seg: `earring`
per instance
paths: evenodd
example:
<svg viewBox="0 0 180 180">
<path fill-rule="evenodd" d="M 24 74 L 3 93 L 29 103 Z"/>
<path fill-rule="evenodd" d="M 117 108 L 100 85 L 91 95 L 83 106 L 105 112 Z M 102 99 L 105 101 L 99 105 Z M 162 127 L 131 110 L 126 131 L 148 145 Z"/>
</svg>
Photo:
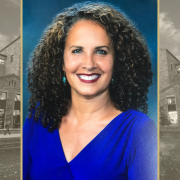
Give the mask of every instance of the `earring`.
<svg viewBox="0 0 180 180">
<path fill-rule="evenodd" d="M 63 83 L 66 84 L 66 77 L 63 77 Z"/>
<path fill-rule="evenodd" d="M 113 84 L 114 79 L 110 80 L 112 81 Z"/>
<path fill-rule="evenodd" d="M 111 81 L 113 85 L 114 83 L 114 78 L 113 77 L 115 77 L 115 73 L 114 72 L 112 78 Z"/>
<path fill-rule="evenodd" d="M 64 72 L 63 82 L 66 86 L 66 77 Z"/>
</svg>

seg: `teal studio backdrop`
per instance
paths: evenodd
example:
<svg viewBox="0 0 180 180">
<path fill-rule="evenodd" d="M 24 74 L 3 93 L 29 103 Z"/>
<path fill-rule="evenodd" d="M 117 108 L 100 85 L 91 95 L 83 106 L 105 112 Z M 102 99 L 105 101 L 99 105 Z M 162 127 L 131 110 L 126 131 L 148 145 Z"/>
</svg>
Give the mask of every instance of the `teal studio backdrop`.
<svg viewBox="0 0 180 180">
<path fill-rule="evenodd" d="M 79 0 L 66 0 L 68 1 L 60 0 L 23 0 L 23 122 L 27 115 L 29 106 L 28 102 L 30 95 L 27 89 L 28 84 L 27 83 L 27 72 L 28 62 L 31 54 L 35 48 L 39 41 L 46 27 L 52 22 L 53 18 L 65 8 L 69 7 L 75 3 L 79 3 L 83 1 Z M 145 39 L 146 39 L 150 53 L 151 53 L 153 74 L 154 74 L 153 79 L 153 85 L 149 88 L 148 99 L 148 116 L 157 123 L 157 1 L 155 0 L 105 0 L 104 3 L 107 3 L 116 7 L 121 11 L 126 14 L 127 17 L 133 21 L 137 28 L 142 34 Z M 97 0 L 92 2 L 98 2 Z"/>
</svg>

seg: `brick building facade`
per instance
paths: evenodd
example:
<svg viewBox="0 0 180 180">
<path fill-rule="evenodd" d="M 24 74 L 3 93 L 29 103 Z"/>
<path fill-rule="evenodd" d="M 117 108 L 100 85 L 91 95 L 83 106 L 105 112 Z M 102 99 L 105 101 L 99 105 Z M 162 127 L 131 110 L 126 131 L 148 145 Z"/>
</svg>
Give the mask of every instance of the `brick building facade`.
<svg viewBox="0 0 180 180">
<path fill-rule="evenodd" d="M 160 80 L 159 84 L 160 98 L 160 107 L 163 107 L 164 111 L 166 114 L 171 123 L 170 127 L 175 129 L 178 128 L 179 130 L 180 126 L 180 61 L 170 52 L 166 49 L 160 49 L 160 53 L 159 76 Z"/>
<path fill-rule="evenodd" d="M 10 122 L 10 128 L 20 128 L 20 103 L 21 99 L 20 92 L 20 70 L 21 54 L 20 37 L 16 39 L 0 51 L 0 129 L 4 129 L 6 124 Z"/>
</svg>

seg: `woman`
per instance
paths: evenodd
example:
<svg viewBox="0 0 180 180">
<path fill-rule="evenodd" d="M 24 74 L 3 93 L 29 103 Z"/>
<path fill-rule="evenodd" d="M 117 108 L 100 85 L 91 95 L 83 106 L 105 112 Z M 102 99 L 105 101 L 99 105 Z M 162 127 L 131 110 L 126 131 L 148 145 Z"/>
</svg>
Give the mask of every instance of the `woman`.
<svg viewBox="0 0 180 180">
<path fill-rule="evenodd" d="M 44 35 L 34 52 L 32 59 L 32 64 L 29 68 L 28 76 L 29 90 L 31 93 L 29 115 L 25 123 L 23 131 L 23 179 L 49 179 L 53 180 L 58 179 L 68 180 L 71 179 L 86 180 L 115 179 L 151 180 L 157 178 L 156 173 L 157 169 L 156 162 L 156 128 L 152 120 L 138 110 L 139 109 L 146 113 L 147 111 L 147 96 L 148 88 L 152 83 L 152 76 L 150 56 L 144 40 L 140 34 L 131 23 L 127 20 L 123 14 L 119 13 L 116 9 L 101 3 L 86 3 L 82 4 L 77 4 L 65 10 L 57 16 Z"/>
</svg>

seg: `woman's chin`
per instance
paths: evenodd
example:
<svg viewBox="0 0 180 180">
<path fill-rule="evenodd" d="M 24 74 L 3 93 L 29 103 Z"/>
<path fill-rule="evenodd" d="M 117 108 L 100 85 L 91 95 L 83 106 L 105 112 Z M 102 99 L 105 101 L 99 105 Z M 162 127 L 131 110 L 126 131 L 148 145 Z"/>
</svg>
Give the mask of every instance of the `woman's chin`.
<svg viewBox="0 0 180 180">
<path fill-rule="evenodd" d="M 92 98 L 98 95 L 100 93 L 94 92 L 95 93 L 91 92 L 81 92 L 77 93 L 81 96 L 89 99 L 90 98 Z"/>
<path fill-rule="evenodd" d="M 83 91 L 82 90 L 80 91 L 76 91 L 77 94 L 85 98 L 90 99 L 98 96 L 104 93 L 106 90 L 91 90 L 93 89 L 87 90 L 87 89 Z"/>
</svg>

